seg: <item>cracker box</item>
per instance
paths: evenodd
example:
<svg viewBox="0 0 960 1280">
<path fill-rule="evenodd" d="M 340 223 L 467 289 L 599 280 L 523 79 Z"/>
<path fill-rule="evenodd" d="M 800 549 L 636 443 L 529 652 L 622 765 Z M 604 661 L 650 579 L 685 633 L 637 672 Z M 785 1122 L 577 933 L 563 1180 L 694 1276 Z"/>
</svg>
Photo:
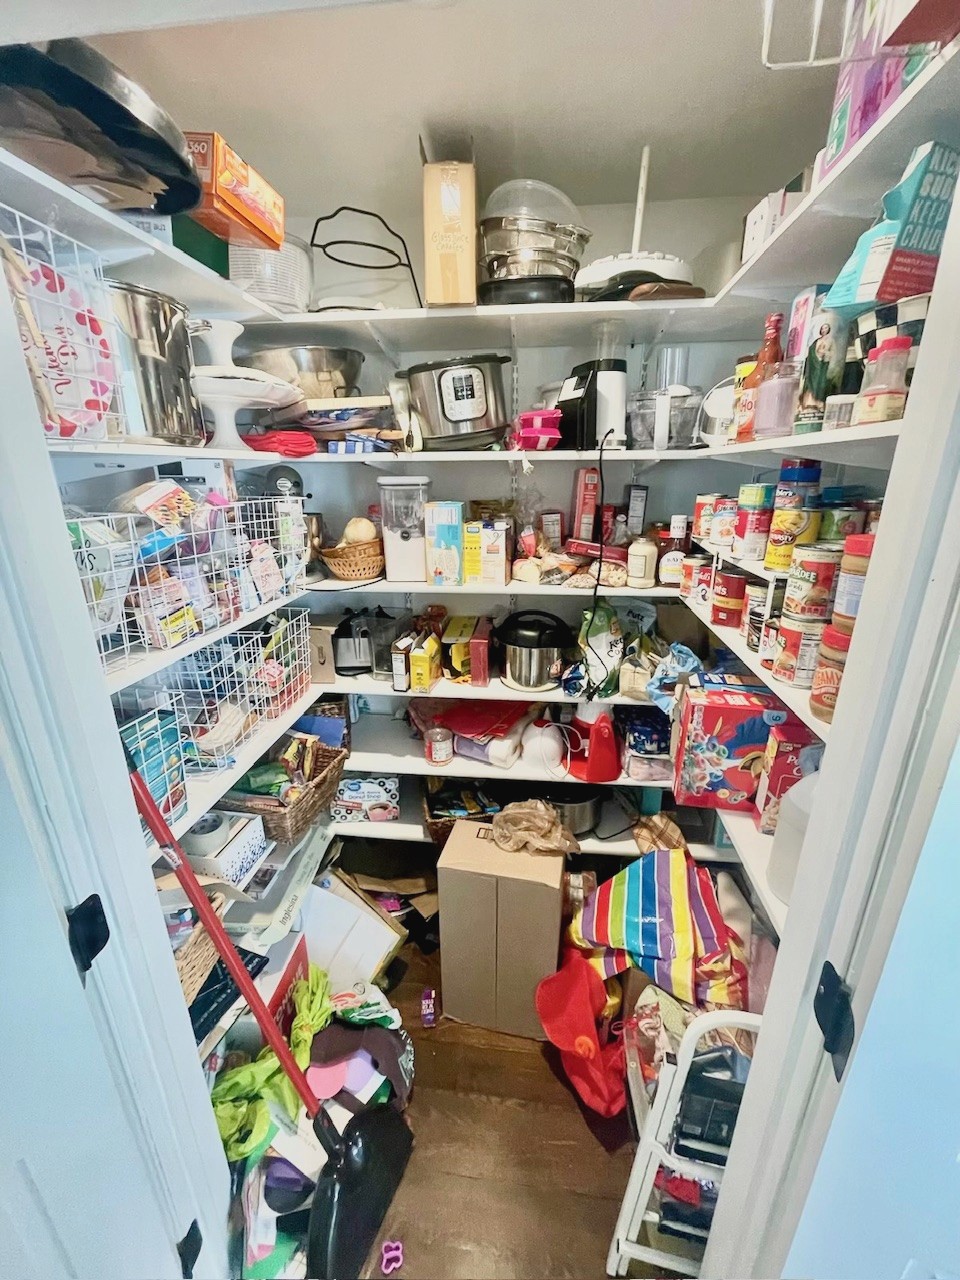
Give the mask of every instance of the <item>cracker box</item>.
<svg viewBox="0 0 960 1280">
<path fill-rule="evenodd" d="M 469 521 L 463 525 L 463 585 L 485 585 L 505 587 L 510 582 L 513 550 L 513 526 L 511 520 L 502 519 Z"/>
<path fill-rule="evenodd" d="M 424 504 L 427 580 L 436 587 L 460 586 L 463 580 L 463 503 L 458 501 L 437 501 Z"/>
<path fill-rule="evenodd" d="M 674 794 L 678 804 L 751 812 L 759 784 L 762 764 L 771 728 L 792 719 L 786 707 L 770 693 L 729 687 L 700 688 L 687 686 L 681 689 L 679 707 L 674 726 L 671 753 L 674 760 Z"/>
<path fill-rule="evenodd" d="M 444 676 L 452 681 L 471 683 L 471 641 L 479 619 L 474 616 L 455 616 L 448 619 L 441 640 L 441 663 Z"/>
<path fill-rule="evenodd" d="M 429 692 L 441 677 L 441 644 L 435 633 L 427 629 L 418 636 L 409 654 L 410 691 L 414 693 Z"/>
<path fill-rule="evenodd" d="M 806 726 L 792 719 L 787 722 L 771 728 L 761 766 L 762 770 L 756 801 L 756 819 L 760 832 L 773 836 L 776 829 L 782 796 L 802 777 L 819 769 L 824 747 L 817 735 Z"/>
</svg>

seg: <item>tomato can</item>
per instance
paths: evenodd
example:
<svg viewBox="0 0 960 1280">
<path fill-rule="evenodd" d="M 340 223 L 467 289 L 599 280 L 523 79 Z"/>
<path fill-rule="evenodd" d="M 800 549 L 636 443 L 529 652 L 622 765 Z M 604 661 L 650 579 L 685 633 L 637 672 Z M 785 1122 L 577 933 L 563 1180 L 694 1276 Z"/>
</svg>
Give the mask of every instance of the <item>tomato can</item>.
<svg viewBox="0 0 960 1280">
<path fill-rule="evenodd" d="M 823 507 L 821 517 L 820 541 L 841 543 L 849 535 L 863 533 L 866 526 L 867 514 L 866 510 L 851 506 Z"/>
<path fill-rule="evenodd" d="M 708 566 L 712 563 L 710 557 L 698 555 L 684 556 L 681 564 L 679 594 L 682 599 L 689 599 L 693 594 L 699 571 L 704 566 Z"/>
<path fill-rule="evenodd" d="M 764 561 L 764 567 L 772 572 L 789 573 L 794 546 L 809 545 L 817 540 L 820 528 L 821 512 L 819 508 L 806 507 L 801 509 L 782 509 L 774 511 Z"/>
<path fill-rule="evenodd" d="M 738 627 L 744 605 L 747 581 L 744 575 L 722 571 L 714 574 L 713 599 L 711 614 L 711 622 L 715 625 Z"/>
<path fill-rule="evenodd" d="M 767 588 L 757 584 L 748 584 L 745 591 L 744 604 L 740 624 L 740 633 L 751 649 L 758 650 L 766 605 Z"/>
<path fill-rule="evenodd" d="M 736 498 L 718 497 L 715 501 L 714 510 L 710 526 L 710 535 L 709 540 L 711 545 L 719 547 L 732 547 L 737 511 L 737 502 Z"/>
<path fill-rule="evenodd" d="M 836 591 L 842 548 L 820 542 L 811 545 L 794 547 L 784 600 L 784 611 L 796 618 L 815 620 L 829 620 Z"/>
<path fill-rule="evenodd" d="M 725 495 L 717 493 L 710 493 L 706 494 L 698 494 L 695 499 L 692 523 L 692 537 L 699 540 L 709 540 L 711 529 L 711 523 L 713 518 L 715 501 Z"/>
<path fill-rule="evenodd" d="M 780 619 L 776 618 L 769 618 L 763 624 L 761 630 L 759 653 L 761 666 L 768 669 L 773 667 L 778 647 Z"/>
<path fill-rule="evenodd" d="M 732 547 L 732 555 L 737 559 L 751 561 L 762 561 L 765 555 L 773 514 L 772 508 L 751 508 L 740 505 L 737 510 Z"/>
<path fill-rule="evenodd" d="M 799 688 L 811 688 L 817 663 L 820 642 L 826 625 L 825 621 L 815 621 L 795 618 L 785 612 L 781 618 L 776 652 L 771 673 L 774 678 Z"/>
</svg>

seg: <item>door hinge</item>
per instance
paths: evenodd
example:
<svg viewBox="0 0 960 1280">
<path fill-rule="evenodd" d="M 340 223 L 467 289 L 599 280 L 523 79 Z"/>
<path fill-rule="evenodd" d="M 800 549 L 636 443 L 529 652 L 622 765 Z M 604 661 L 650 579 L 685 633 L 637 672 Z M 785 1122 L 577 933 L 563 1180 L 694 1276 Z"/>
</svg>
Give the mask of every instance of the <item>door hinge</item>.
<svg viewBox="0 0 960 1280">
<path fill-rule="evenodd" d="M 200 1253 L 202 1245 L 202 1236 L 198 1222 L 195 1218 L 191 1223 L 186 1234 L 178 1244 L 177 1249 L 181 1262 L 182 1275 L 185 1280 L 192 1280 L 194 1268 Z"/>
<path fill-rule="evenodd" d="M 816 1020 L 823 1034 L 824 1048 L 832 1057 L 835 1078 L 839 1082 L 844 1072 L 855 1037 L 855 1027 L 851 999 L 851 990 L 828 960 L 823 966 L 813 1004 Z"/>
<path fill-rule="evenodd" d="M 66 911 L 69 945 L 78 971 L 84 984 L 94 959 L 105 947 L 111 935 L 100 896 L 92 893 L 86 900 Z"/>
</svg>

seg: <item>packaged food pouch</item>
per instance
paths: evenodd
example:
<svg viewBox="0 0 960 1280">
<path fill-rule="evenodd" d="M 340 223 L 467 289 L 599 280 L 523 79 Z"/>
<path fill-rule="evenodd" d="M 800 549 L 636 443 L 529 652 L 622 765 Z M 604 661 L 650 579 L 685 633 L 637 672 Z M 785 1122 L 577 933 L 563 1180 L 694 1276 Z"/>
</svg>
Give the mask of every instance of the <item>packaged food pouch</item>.
<svg viewBox="0 0 960 1280">
<path fill-rule="evenodd" d="M 617 612 L 607 602 L 600 600 L 593 609 L 584 610 L 578 642 L 586 667 L 590 686 L 594 689 L 594 696 L 607 696 L 617 690 L 619 671 L 624 652 L 624 640 Z"/>
</svg>

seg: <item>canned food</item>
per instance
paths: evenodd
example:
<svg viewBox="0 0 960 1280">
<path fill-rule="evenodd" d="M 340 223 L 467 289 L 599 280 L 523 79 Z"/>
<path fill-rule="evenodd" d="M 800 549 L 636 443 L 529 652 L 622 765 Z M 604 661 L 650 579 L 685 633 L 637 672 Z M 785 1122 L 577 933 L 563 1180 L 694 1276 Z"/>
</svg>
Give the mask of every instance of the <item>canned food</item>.
<svg viewBox="0 0 960 1280">
<path fill-rule="evenodd" d="M 732 555 L 738 559 L 753 561 L 764 560 L 773 514 L 772 508 L 750 508 L 740 505 L 736 517 L 732 547 Z"/>
<path fill-rule="evenodd" d="M 755 650 L 759 648 L 760 633 L 766 605 L 767 589 L 759 584 L 748 584 L 746 588 L 740 626 L 740 634 L 746 641 L 749 647 Z M 755 627 L 755 643 L 751 643 L 751 634 Z"/>
<path fill-rule="evenodd" d="M 768 669 L 772 669 L 776 655 L 778 646 L 780 619 L 770 618 L 763 622 L 761 629 L 759 649 L 759 655 L 761 666 Z"/>
<path fill-rule="evenodd" d="M 773 507 L 776 490 L 776 484 L 768 484 L 752 483 L 740 486 L 738 493 L 738 507 L 743 508 L 761 509 Z"/>
<path fill-rule="evenodd" d="M 718 493 L 698 494 L 695 499 L 692 523 L 692 536 L 699 540 L 707 540 L 710 536 L 715 500 L 724 496 Z"/>
<path fill-rule="evenodd" d="M 681 562 L 679 593 L 681 598 L 686 599 L 690 598 L 693 594 L 698 571 L 704 565 L 710 565 L 711 561 L 709 557 L 700 555 L 685 556 Z"/>
<path fill-rule="evenodd" d="M 850 506 L 824 507 L 821 512 L 820 540 L 826 542 L 842 542 L 848 535 L 864 533 L 868 513 L 861 508 Z"/>
<path fill-rule="evenodd" d="M 713 545 L 719 547 L 732 547 L 737 510 L 737 500 L 733 498 L 720 497 L 715 500 L 713 516 L 711 521 L 709 542 Z"/>
<path fill-rule="evenodd" d="M 784 600 L 784 611 L 797 619 L 826 620 L 830 618 L 831 608 L 836 591 L 842 548 L 818 543 L 808 546 L 794 547 Z"/>
<path fill-rule="evenodd" d="M 799 688 L 811 688 L 817 662 L 820 642 L 826 623 L 822 621 L 812 621 L 794 618 L 785 613 L 780 620 L 780 626 L 772 672 L 774 678 Z"/>
<path fill-rule="evenodd" d="M 764 561 L 765 568 L 771 571 L 785 573 L 789 572 L 794 546 L 812 544 L 819 536 L 821 513 L 819 509 L 807 507 L 801 510 L 791 509 L 774 510 Z"/>
<path fill-rule="evenodd" d="M 714 575 L 713 600 L 711 614 L 711 622 L 715 625 L 738 626 L 744 605 L 746 585 L 746 577 L 740 574 L 719 571 Z"/>
<path fill-rule="evenodd" d="M 870 534 L 876 534 L 883 503 L 881 499 L 875 499 L 873 500 L 865 500 L 861 505 L 866 517 L 864 532 Z"/>
<path fill-rule="evenodd" d="M 713 582 L 713 561 L 708 561 L 705 565 L 701 565 L 696 572 L 693 586 L 692 599 L 699 605 L 706 606 L 711 602 Z"/>
</svg>

